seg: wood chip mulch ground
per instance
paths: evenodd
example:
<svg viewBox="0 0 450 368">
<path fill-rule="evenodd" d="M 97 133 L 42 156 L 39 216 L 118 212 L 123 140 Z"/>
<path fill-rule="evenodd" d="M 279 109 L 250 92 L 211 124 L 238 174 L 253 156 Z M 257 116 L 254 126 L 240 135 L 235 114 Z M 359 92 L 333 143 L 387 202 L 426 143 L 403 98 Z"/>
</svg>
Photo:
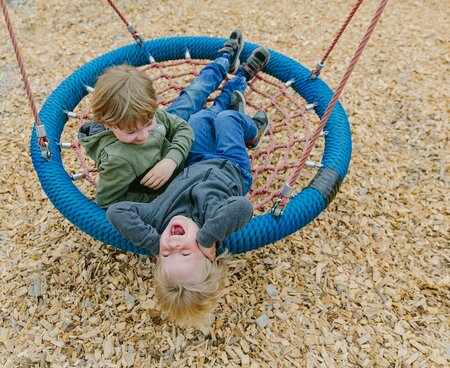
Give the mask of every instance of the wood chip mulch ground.
<svg viewBox="0 0 450 368">
<path fill-rule="evenodd" d="M 449 305 L 449 114 L 449 20 L 448 1 L 390 1 L 341 98 L 352 125 L 353 153 L 350 170 L 336 199 L 317 219 L 297 233 L 262 249 L 234 257 L 233 270 L 209 333 L 176 327 L 162 316 L 155 301 L 152 274 L 153 262 L 148 258 L 118 251 L 89 237 L 76 228 L 53 207 L 42 190 L 29 156 L 29 140 L 33 120 L 5 25 L 0 26 L 0 367 L 382 367 L 397 368 L 448 367 L 450 358 Z M 221 0 L 154 1 L 116 0 L 116 5 L 146 39 L 180 35 L 227 37 L 231 30 L 240 26 L 249 42 L 265 46 L 297 60 L 310 69 L 321 58 L 355 1 Z M 110 50 L 133 42 L 124 26 L 105 0 L 8 0 L 8 7 L 39 109 L 56 86 L 80 66 Z M 332 54 L 321 77 L 332 88 L 336 88 L 379 2 L 366 0 Z"/>
</svg>

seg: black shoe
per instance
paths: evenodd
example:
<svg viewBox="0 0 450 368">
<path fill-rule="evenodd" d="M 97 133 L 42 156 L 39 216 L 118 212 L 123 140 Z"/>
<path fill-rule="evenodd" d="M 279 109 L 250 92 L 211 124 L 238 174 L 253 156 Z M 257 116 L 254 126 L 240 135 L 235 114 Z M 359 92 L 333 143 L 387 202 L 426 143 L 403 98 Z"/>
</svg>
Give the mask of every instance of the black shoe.
<svg viewBox="0 0 450 368">
<path fill-rule="evenodd" d="M 246 112 L 245 107 L 246 103 L 245 98 L 242 92 L 235 90 L 231 95 L 230 103 L 228 107 L 229 110 L 234 110 L 242 114 L 246 115 Z"/>
<path fill-rule="evenodd" d="M 252 80 L 257 73 L 263 69 L 268 62 L 270 58 L 270 54 L 268 50 L 263 47 L 258 47 L 260 48 L 255 49 L 249 57 L 246 62 L 243 63 L 239 68 L 243 70 L 246 80 L 248 81 Z"/>
<path fill-rule="evenodd" d="M 255 138 L 249 142 L 247 142 L 247 147 L 253 150 L 257 149 L 261 143 L 263 137 L 267 131 L 269 126 L 269 118 L 267 113 L 263 111 L 257 111 L 255 115 L 252 118 L 257 128 L 257 134 Z"/>
<path fill-rule="evenodd" d="M 240 64 L 240 60 L 239 58 L 244 45 L 244 40 L 243 33 L 239 29 L 235 29 L 231 34 L 228 40 L 224 43 L 223 47 L 218 52 L 228 53 L 230 58 L 230 62 L 229 73 L 234 74 L 238 69 Z"/>
</svg>

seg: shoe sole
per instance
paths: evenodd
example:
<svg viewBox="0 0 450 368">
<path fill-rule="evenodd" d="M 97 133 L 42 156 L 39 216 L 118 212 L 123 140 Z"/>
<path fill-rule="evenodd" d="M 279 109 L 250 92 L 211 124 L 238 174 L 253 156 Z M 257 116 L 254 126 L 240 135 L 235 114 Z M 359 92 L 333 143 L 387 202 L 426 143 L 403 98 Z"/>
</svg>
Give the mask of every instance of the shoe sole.
<svg viewBox="0 0 450 368">
<path fill-rule="evenodd" d="M 257 69 L 253 69 L 249 66 L 247 66 L 248 70 L 246 71 L 251 77 L 249 81 L 251 80 L 269 63 L 270 59 L 270 52 L 266 49 L 262 47 L 258 47 L 257 49 L 253 50 L 253 51 L 250 55 L 245 64 L 248 64 L 248 60 L 255 59 L 255 63 L 259 64 Z M 263 63 L 257 56 L 256 56 L 259 52 L 260 53 L 262 54 L 265 60 Z M 251 72 L 248 71 L 249 69 Z"/>
<path fill-rule="evenodd" d="M 244 101 L 243 106 L 243 110 L 242 114 L 247 115 L 246 110 L 246 103 L 244 94 L 240 91 L 237 90 L 233 92 L 233 94 L 237 94 L 241 96 L 242 100 Z"/>
<path fill-rule="evenodd" d="M 257 53 L 261 53 L 263 56 L 265 60 L 265 62 L 261 62 L 260 69 L 259 67 L 258 72 L 262 70 L 268 63 L 270 60 L 270 54 L 267 49 L 262 49 L 260 48 L 255 50 L 255 58 Z M 259 57 L 258 59 L 260 60 Z"/>
<path fill-rule="evenodd" d="M 235 74 L 238 70 L 241 64 L 240 61 L 240 56 L 242 51 L 244 47 L 245 41 L 243 35 L 241 31 L 241 45 L 238 49 L 238 50 L 236 58 L 237 61 L 236 62 L 234 68 L 231 68 L 230 66 L 229 70 L 230 74 Z"/>
<path fill-rule="evenodd" d="M 263 140 L 263 138 L 266 134 L 268 130 L 270 123 L 270 119 L 268 115 L 266 115 L 268 120 L 267 119 L 267 124 L 262 134 L 261 133 L 261 138 L 258 143 L 255 147 L 252 147 L 249 149 L 253 150 L 257 150 L 261 144 Z"/>
</svg>

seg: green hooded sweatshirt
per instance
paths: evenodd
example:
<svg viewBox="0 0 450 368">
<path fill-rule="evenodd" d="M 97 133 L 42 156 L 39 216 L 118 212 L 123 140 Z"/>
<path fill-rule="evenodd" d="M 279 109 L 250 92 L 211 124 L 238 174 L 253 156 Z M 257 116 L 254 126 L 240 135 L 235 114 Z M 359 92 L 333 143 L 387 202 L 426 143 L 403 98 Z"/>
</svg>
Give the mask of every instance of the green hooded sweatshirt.
<svg viewBox="0 0 450 368">
<path fill-rule="evenodd" d="M 100 170 L 96 191 L 96 201 L 99 206 L 106 208 L 112 204 L 120 201 L 149 202 L 159 196 L 156 192 L 139 185 L 138 180 L 146 174 L 153 166 L 164 158 L 170 158 L 178 164 L 174 174 L 183 169 L 184 163 L 193 142 L 194 134 L 189 125 L 182 119 L 161 109 L 157 109 L 155 114 L 157 126 L 150 134 L 146 142 L 140 145 L 126 144 L 118 140 L 112 132 L 104 129 L 99 123 L 87 123 L 80 128 L 79 135 L 80 144 L 84 147 L 88 156 L 95 161 L 96 167 Z"/>
</svg>

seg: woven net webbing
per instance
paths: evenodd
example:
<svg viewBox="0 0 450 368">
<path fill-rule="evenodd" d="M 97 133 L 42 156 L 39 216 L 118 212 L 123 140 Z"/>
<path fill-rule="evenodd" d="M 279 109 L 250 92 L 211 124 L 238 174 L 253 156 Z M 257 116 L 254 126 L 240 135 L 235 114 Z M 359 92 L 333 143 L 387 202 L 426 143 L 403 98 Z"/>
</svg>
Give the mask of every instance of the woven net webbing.
<svg viewBox="0 0 450 368">
<path fill-rule="evenodd" d="M 289 87 L 290 83 L 284 83 L 264 73 L 259 73 L 249 84 L 245 94 L 247 106 L 247 113 L 251 116 L 258 110 L 263 110 L 268 112 L 270 119 L 269 129 L 258 150 L 248 150 L 251 161 L 254 183 L 248 195 L 254 205 L 254 209 L 263 212 L 269 211 L 275 199 L 280 196 L 280 192 L 292 169 L 298 166 L 305 143 L 314 131 L 314 126 L 320 122 L 316 114 L 307 114 L 306 103 L 301 96 Z M 164 108 L 169 106 L 186 86 L 196 77 L 203 66 L 210 62 L 205 60 L 195 60 L 188 58 L 179 60 L 153 63 L 140 68 L 147 72 L 154 82 L 159 96 L 160 107 Z M 97 170 L 90 159 L 85 156 L 76 140 L 70 145 L 76 153 L 78 164 L 71 158 L 65 157 L 65 165 L 70 171 L 79 172 L 78 178 L 83 178 L 95 186 Z M 76 109 L 76 126 L 66 129 L 72 137 L 76 134 L 75 130 L 92 117 L 88 106 L 90 101 L 89 95 Z M 93 199 L 93 188 L 77 181 L 77 186 Z M 297 185 L 311 179 L 314 173 L 305 172 Z M 228 77 L 215 93 L 211 95 L 207 102 L 207 107 L 220 92 Z M 312 156 L 317 156 L 320 162 L 321 149 L 316 149 Z M 318 145 L 322 145 L 322 141 L 318 141 Z M 80 164 L 82 169 L 80 173 Z"/>
<path fill-rule="evenodd" d="M 321 163 L 322 167 L 317 172 L 304 169 L 296 182 L 294 194 L 287 202 L 280 216 L 274 216 L 270 213 L 272 192 L 278 193 L 288 178 L 292 184 L 290 172 L 297 172 L 298 161 L 304 162 L 303 149 L 312 147 L 314 139 L 308 142 L 310 131 L 316 137 L 322 125 L 318 120 L 322 118 L 334 92 L 320 79 L 310 80 L 310 71 L 298 62 L 270 49 L 271 57 L 263 72 L 248 88 L 247 97 L 249 107 L 247 111 L 250 115 L 258 108 L 266 108 L 273 122 L 258 151 L 250 151 L 255 178 L 252 191 L 249 195 L 258 210 L 247 225 L 224 239 L 222 246 L 234 254 L 250 251 L 275 242 L 299 230 L 318 216 L 331 202 L 348 170 L 352 147 L 350 126 L 343 107 L 338 102 L 323 129 L 327 132 L 323 139 L 318 139 L 319 144 L 323 144 L 323 149 L 314 149 L 310 160 Z M 195 67 L 197 71 L 205 64 L 194 60 L 213 60 L 219 56 L 217 52 L 223 45 L 225 39 L 199 36 L 162 38 L 144 42 L 143 47 L 132 45 L 122 47 L 100 56 L 83 65 L 61 82 L 48 98 L 39 113 L 40 120 L 45 126 L 52 156 L 51 161 L 43 158 L 36 128 L 31 133 L 30 150 L 34 166 L 44 191 L 55 207 L 65 218 L 87 234 L 100 241 L 126 251 L 149 255 L 149 249 L 135 246 L 120 235 L 107 220 L 105 211 L 92 200 L 94 187 L 84 180 L 74 182 L 70 176 L 81 172 L 76 155 L 60 151 L 58 143 L 73 141 L 78 126 L 64 111 L 86 111 L 89 101 L 85 86 L 94 86 L 96 80 L 108 67 L 125 63 L 139 67 L 148 66 L 149 54 L 161 64 L 151 67 L 148 73 L 153 73 L 157 89 L 161 92 L 161 105 L 169 103 L 196 74 L 190 72 Z M 317 102 L 313 114 L 308 114 L 309 128 L 305 127 L 304 106 L 307 100 L 309 104 Z M 244 61 L 258 45 L 246 43 L 240 58 Z M 179 60 L 185 59 L 187 49 L 193 60 L 176 67 Z M 167 82 L 158 76 L 165 73 L 172 76 Z M 177 85 L 178 87 L 164 91 L 164 85 Z M 178 67 L 187 68 L 176 78 Z M 284 98 L 274 97 L 281 93 Z M 95 173 L 89 173 L 94 180 Z M 308 176 L 314 177 L 310 183 Z M 93 166 L 88 160 L 87 166 Z"/>
</svg>

